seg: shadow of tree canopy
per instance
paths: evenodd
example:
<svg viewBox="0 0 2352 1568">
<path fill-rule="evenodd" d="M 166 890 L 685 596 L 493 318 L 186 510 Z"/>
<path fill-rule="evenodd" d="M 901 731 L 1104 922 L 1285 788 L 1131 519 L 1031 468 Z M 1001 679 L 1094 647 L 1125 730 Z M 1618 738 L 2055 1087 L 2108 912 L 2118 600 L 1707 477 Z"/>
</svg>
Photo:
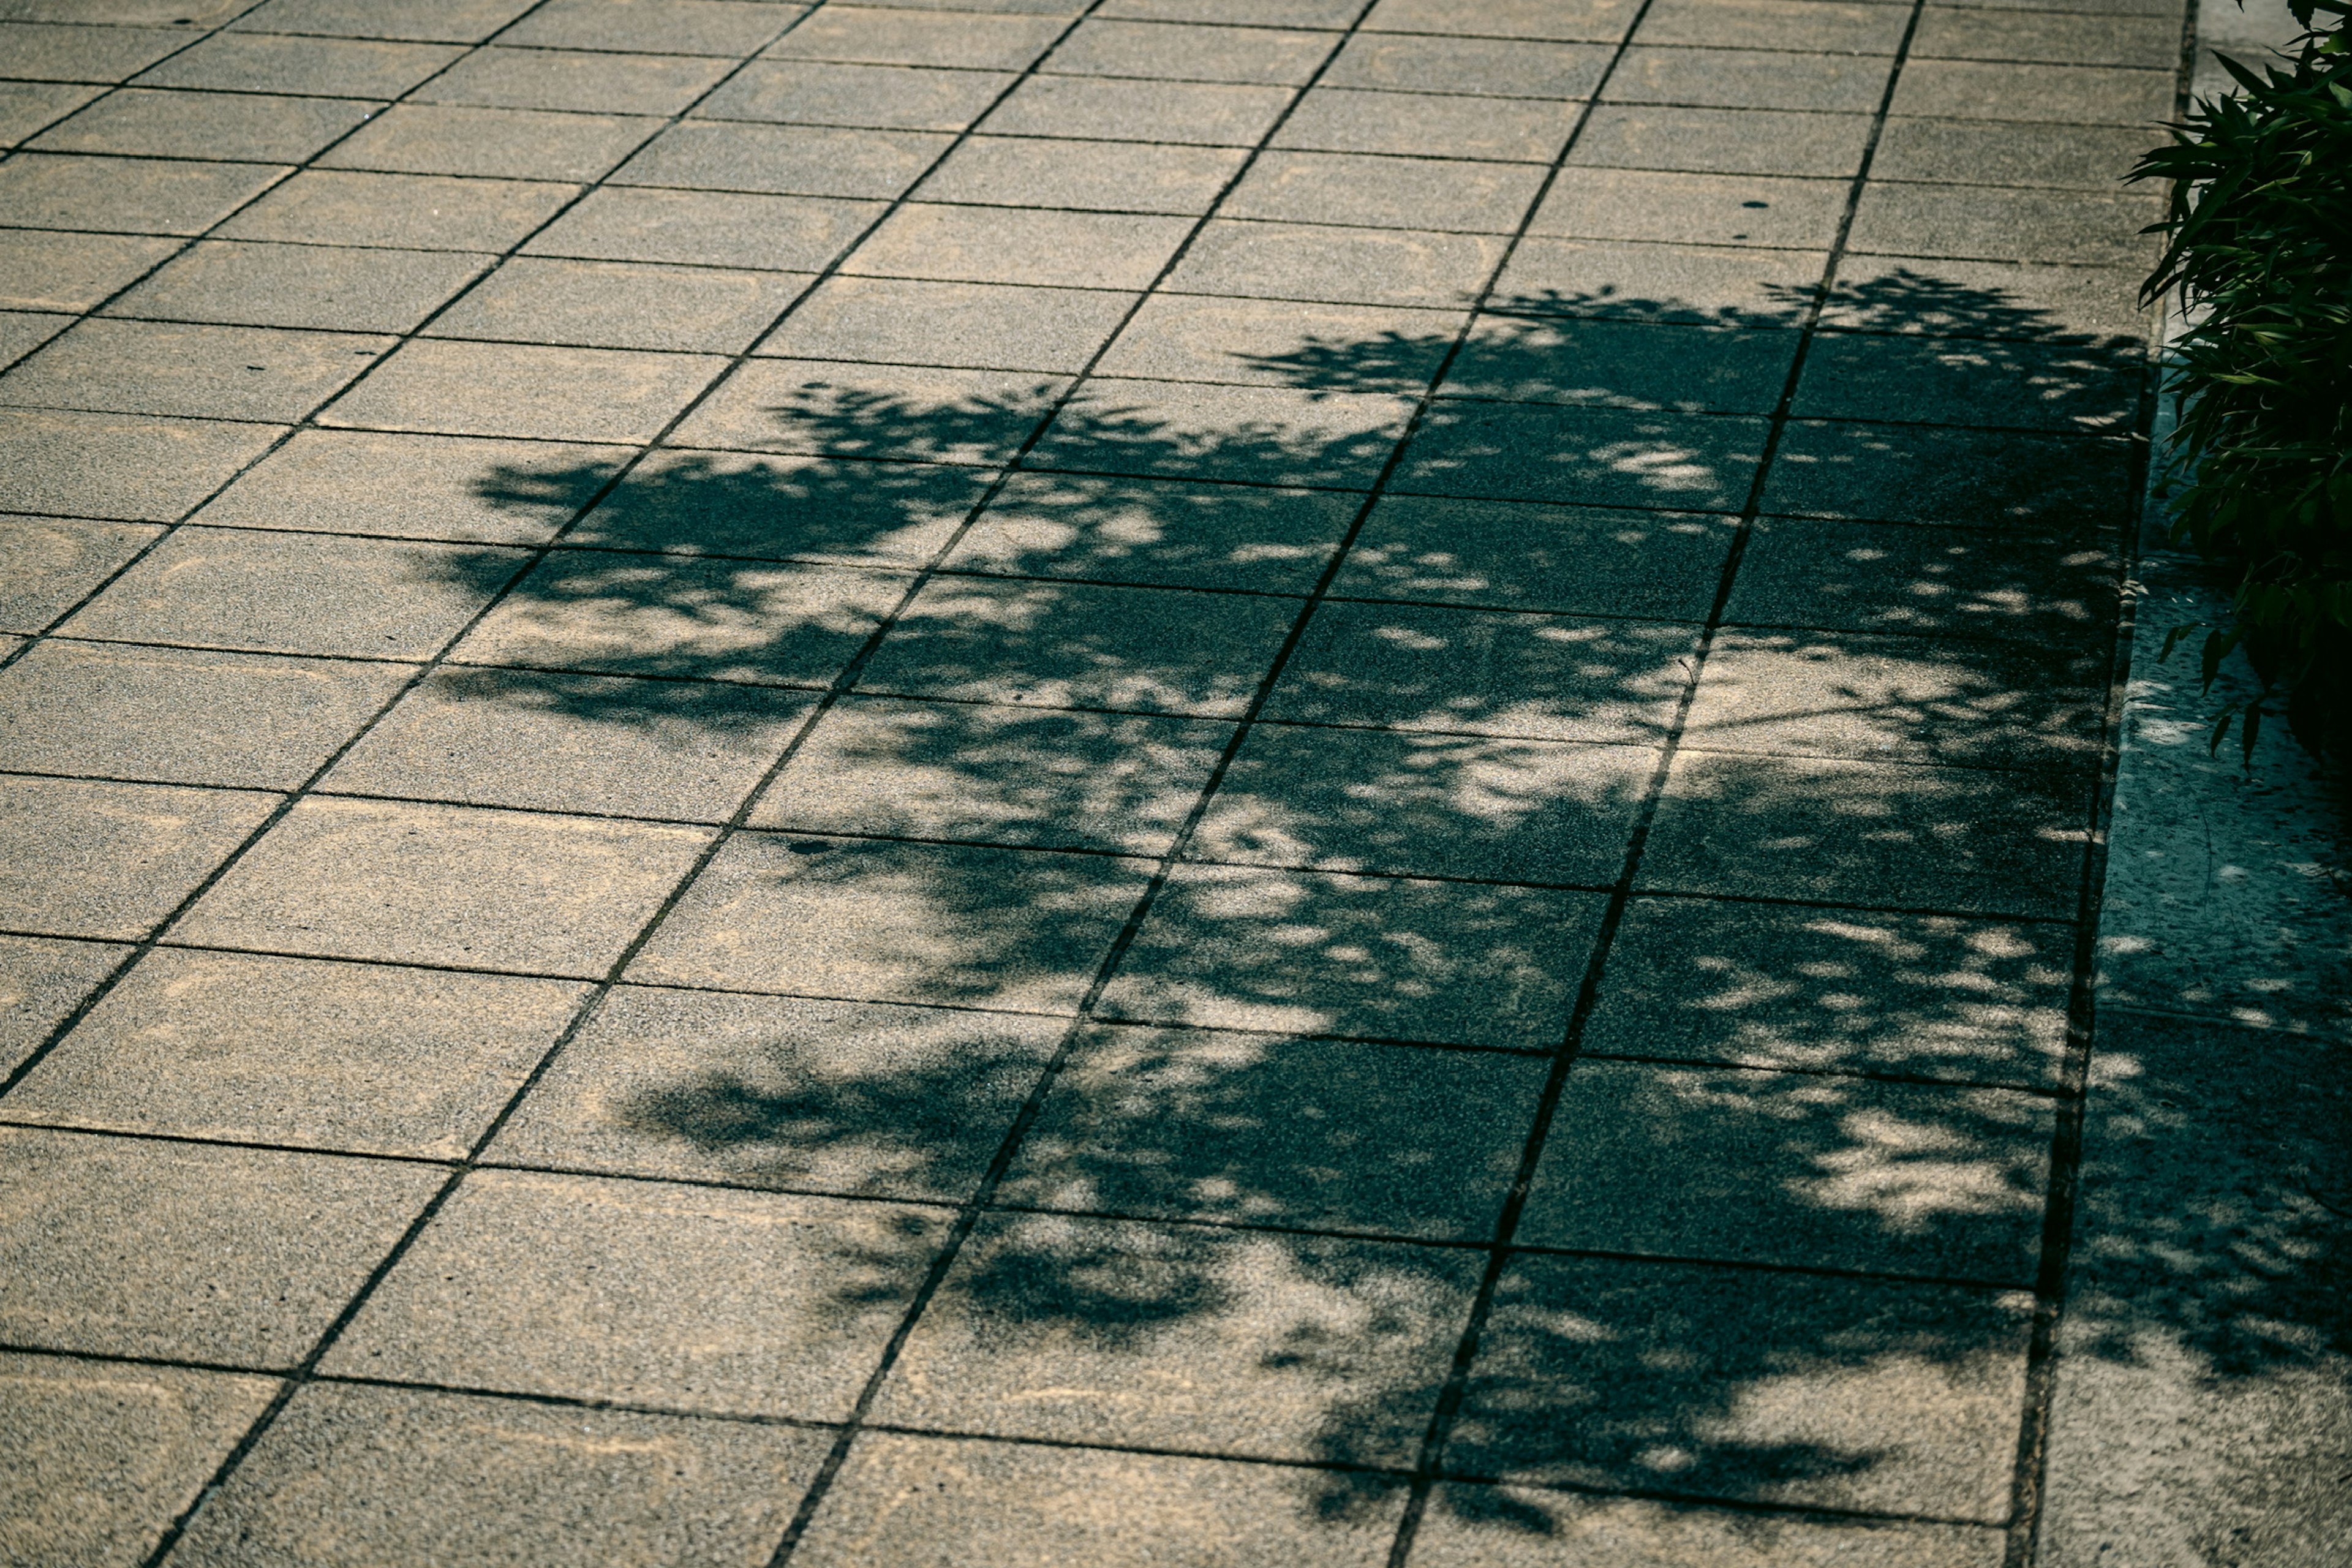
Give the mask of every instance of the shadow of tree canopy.
<svg viewBox="0 0 2352 1568">
<path fill-rule="evenodd" d="M 1827 300 L 1734 597 L 1570 1088 L 1444 1458 L 1451 1476 L 1996 1522 L 2007 1514 L 2080 873 L 2144 344 L 2081 333 L 1995 290 L 1897 269 Z M 1497 300 L 1477 319 L 1174 869 L 874 1411 L 883 1423 L 1315 1461 L 1302 1502 L 1331 1517 L 1374 1506 L 1414 1458 L 1450 1370 L 1492 1234 L 1706 617 L 1812 302 L 1794 289 L 1759 308 L 1565 293 Z M 948 1203 L 968 1199 L 1362 508 L 1451 333 L 1232 345 L 1233 381 L 1093 384 L 1056 411 L 1055 381 L 937 399 L 896 366 L 762 361 L 761 398 L 721 390 L 678 439 L 723 426 L 728 448 L 664 447 L 627 471 L 455 654 L 502 672 L 478 697 L 604 733 L 690 728 L 701 682 L 817 692 L 856 672 L 630 974 L 612 999 L 493 1148 L 492 1160 Z M 2130 1358 L 2142 1328 L 2196 1348 L 2221 1378 L 2343 1350 L 2341 1207 L 2211 1320 L 2116 1324 L 2089 1353 Z M 510 465 L 480 479 L 491 504 L 528 511 L 614 479 L 608 470 Z M 1549 1529 L 1540 1507 L 1449 1490 L 1516 1529 Z M 488 550 L 453 569 L 485 592 L 506 582 L 511 556 Z M 2240 1324 L 2269 1314 L 2308 1326 L 2242 1354 Z M 446 786 L 496 805 L 497 779 Z"/>
</svg>

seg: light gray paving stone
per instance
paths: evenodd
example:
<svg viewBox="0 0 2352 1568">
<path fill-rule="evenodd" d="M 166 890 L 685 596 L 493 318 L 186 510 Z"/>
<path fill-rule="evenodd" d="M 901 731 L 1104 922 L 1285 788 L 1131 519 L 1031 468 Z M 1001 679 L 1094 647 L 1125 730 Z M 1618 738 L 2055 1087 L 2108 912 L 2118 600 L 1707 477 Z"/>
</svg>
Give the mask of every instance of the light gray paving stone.
<svg viewBox="0 0 2352 1568">
<path fill-rule="evenodd" d="M 2152 331 L 2153 312 L 2137 298 L 2144 273 L 2137 268 L 1897 258 L 1849 253 L 1840 260 L 1838 283 L 1823 308 L 1822 325 L 1874 331 L 2094 343 L 2114 355 L 2126 352 L 2115 339 L 2146 340 Z"/>
<path fill-rule="evenodd" d="M 560 1407 L 444 1393 L 319 1383 L 302 1391 L 195 1521 L 175 1554 L 190 1564 L 228 1564 L 259 1552 L 310 1563 L 357 1565 L 379 1553 L 455 1565 L 533 1560 L 560 1542 L 606 1562 L 749 1561 L 766 1551 L 788 1523 L 801 1490 L 818 1468 L 827 1439 L 820 1434 L 762 1425 Z"/>
<path fill-rule="evenodd" d="M 9 1096 L 10 1114 L 19 1120 L 183 1138 L 244 1141 L 355 1152 L 460 1159 L 550 1048 L 586 994 L 583 986 L 555 982 L 165 949 L 151 952 Z"/>
<path fill-rule="evenodd" d="M 268 0 L 268 4 L 240 16 L 232 26 L 242 30 L 370 37 L 415 38 L 464 43 L 480 42 L 529 8 L 529 0 Z"/>
<path fill-rule="evenodd" d="M 624 986 L 614 992 L 579 1037 L 569 1044 L 488 1154 L 488 1161 L 636 1175 L 960 1202 L 975 1187 L 1067 1025 L 1064 1021 L 952 1009 L 798 1000 Z"/>
<path fill-rule="evenodd" d="M 431 323 L 431 335 L 620 348 L 735 353 L 746 348 L 808 286 L 808 274 L 524 258 L 512 258 Z"/>
<path fill-rule="evenodd" d="M 709 842 L 706 830 L 523 813 L 313 797 L 299 804 L 173 928 L 174 938 L 199 944 L 251 948 L 289 953 L 594 978 L 602 975 Z"/>
<path fill-rule="evenodd" d="M 170 1524 L 187 1509 L 276 1393 L 276 1383 L 260 1377 L 0 1352 L 0 1417 L 23 1443 L 0 1487 L 0 1551 L 26 1561 L 89 1563 L 137 1562 L 151 1553 Z"/>
<path fill-rule="evenodd" d="M 2024 125 L 1948 119 L 1895 118 L 1887 121 L 1873 167 L 1874 176 L 1883 180 L 2064 188 L 2109 192 L 2148 149 L 2145 127 Z"/>
<path fill-rule="evenodd" d="M 1394 485 L 1401 491 L 1563 503 L 1739 510 L 1760 457 L 1765 431 L 1761 418 L 1446 399 L 1429 411 L 1409 447 Z"/>
<path fill-rule="evenodd" d="M 28 354 L 72 324 L 73 318 L 61 314 L 0 311 L 0 364 L 10 363 Z"/>
<path fill-rule="evenodd" d="M 64 635 L 284 653 L 403 659 L 429 658 L 463 626 L 526 560 L 521 552 L 471 550 L 416 543 L 191 526 L 171 535 L 65 625 Z"/>
<path fill-rule="evenodd" d="M 1105 376 L 1286 385 L 1325 392 L 1419 392 L 1427 386 L 1465 322 L 1460 313 L 1159 295 L 1145 301 L 1097 369 Z"/>
<path fill-rule="evenodd" d="M 85 321 L 0 378 L 0 403 L 113 412 L 280 422 L 299 420 L 369 368 L 395 341 L 389 336 L 222 325 L 163 323 L 99 319 Z"/>
<path fill-rule="evenodd" d="M 1638 36 L 1641 44 L 1808 51 L 1822 55 L 1893 54 L 1900 42 L 1907 19 L 1900 8 L 1876 4 L 1826 3 L 1822 0 L 1657 0 L 1644 16 Z"/>
<path fill-rule="evenodd" d="M 1758 519 L 1726 616 L 1731 624 L 1813 626 L 1832 630 L 1905 632 L 2009 638 L 2044 649 L 2100 647 L 2109 635 L 2119 583 L 2117 553 L 2099 538 L 2013 538 L 1996 532 L 1788 518 Z"/>
<path fill-rule="evenodd" d="M 659 121 L 645 117 L 545 112 L 516 109 L 404 103 L 392 106 L 319 160 L 319 167 L 493 178 L 585 182 L 604 176 L 657 129 Z"/>
<path fill-rule="evenodd" d="M 1918 59 L 1906 65 L 1894 94 L 1890 111 L 1900 114 L 2087 124 L 2145 125 L 2171 112 L 2175 79 L 2174 69 L 2128 70 L 2085 65 Z"/>
<path fill-rule="evenodd" d="M 919 10 L 829 4 L 762 52 L 772 58 L 1010 71 L 1021 71 L 1037 59 L 1068 24 L 1057 16 L 923 12 Z"/>
<path fill-rule="evenodd" d="M 1304 593 L 1311 587 L 1362 501 L 1352 493 L 1277 489 L 1146 479 L 1026 473 L 1013 476 L 947 559 L 950 569 L 1172 586 L 1218 586 Z"/>
<path fill-rule="evenodd" d="M 1276 27 L 1342 29 L 1353 23 L 1363 7 L 1355 0 L 1109 0 L 1092 14 L 1110 18 L 1187 23 L 1234 24 Z M 1061 8 L 1073 11 L 1078 7 L 1064 4 Z"/>
<path fill-rule="evenodd" d="M 579 442 L 648 442 L 726 366 L 716 356 L 448 341 L 411 341 L 387 358 L 374 374 L 318 416 L 321 425 L 468 435 L 537 437 Z"/>
<path fill-rule="evenodd" d="M 1602 898 L 1598 894 L 1289 869 L 1202 865 L 1177 868 L 1105 993 L 1098 1013 L 1104 1017 L 1214 1027 L 1544 1049 L 1558 1045 L 1597 929 Z"/>
<path fill-rule="evenodd" d="M 0 207 L 24 226 L 135 234 L 194 235 L 206 230 L 271 186 L 288 172 L 284 168 L 260 164 L 28 153 L 15 154 L 0 169 Z"/>
<path fill-rule="evenodd" d="M 1024 137 L 976 136 L 959 146 L 921 184 L 919 194 L 925 201 L 1152 213 L 1200 214 L 1215 205 L 1245 155 L 1234 149 L 1136 144 Z"/>
<path fill-rule="evenodd" d="M 1797 345 L 1796 335 L 1783 331 L 1696 330 L 1677 324 L 1561 321 L 1556 318 L 1487 315 L 1478 318 L 1448 371 L 1440 395 L 1630 409 L 1768 414 L 1781 397 Z"/>
<path fill-rule="evenodd" d="M 1162 854 L 1171 846 L 1231 735 L 1229 725 L 1137 715 L 1039 711 L 1011 707 L 852 697 L 831 709 L 753 811 L 752 826 L 1059 848 L 1121 849 L 1134 854 Z"/>
<path fill-rule="evenodd" d="M 142 73 L 137 80 L 143 86 L 341 96 L 389 100 L 410 90 L 466 52 L 461 47 L 432 43 L 223 32 L 205 38 Z"/>
<path fill-rule="evenodd" d="M 925 132 L 693 120 L 665 130 L 611 177 L 616 184 L 871 199 L 892 199 L 904 193 L 948 146 L 950 137 Z"/>
<path fill-rule="evenodd" d="M 725 683 L 636 679 L 451 667 L 430 676 L 375 725 L 321 784 L 327 791 L 538 809 L 724 822 L 781 755 L 812 705 L 807 695 Z"/>
<path fill-rule="evenodd" d="M 1602 93 L 1608 101 L 1739 109 L 1835 111 L 1866 114 L 1877 109 L 1891 68 L 1880 56 L 1793 53 L 1776 50 L 1635 47 L 1627 50 Z"/>
<path fill-rule="evenodd" d="M 13 1287 L 0 1309 L 0 1325 L 15 1345 L 104 1354 L 179 1358 L 260 1368 L 289 1367 L 305 1355 L 445 1178 L 431 1166 L 299 1153 L 9 1128 L 0 1130 L 0 1180 L 7 1190 L 0 1243 Z"/>
<path fill-rule="evenodd" d="M 499 35 L 500 43 L 520 46 L 738 58 L 752 54 L 800 19 L 805 8 L 773 4 L 753 7 L 709 0 L 554 0 L 535 7 L 515 26 Z"/>
<path fill-rule="evenodd" d="M 927 462 L 995 465 L 1015 455 L 1046 416 L 1067 383 L 1032 373 L 868 365 L 835 362 L 766 358 L 740 366 L 667 438 L 677 446 L 919 459 Z"/>
<path fill-rule="evenodd" d="M 2059 62 L 2084 66 L 2133 67 L 2164 70 L 2178 69 L 2181 43 L 2179 25 L 2169 15 L 2084 15 L 2029 9 L 1985 10 L 1927 5 L 1922 11 L 1911 54 L 1920 59 L 1979 59 L 2009 62 Z"/>
<path fill-rule="evenodd" d="M 302 172 L 219 230 L 219 237 L 335 245 L 378 245 L 418 249 L 502 251 L 531 234 L 577 195 L 577 187 L 562 184 L 323 169 Z"/>
<path fill-rule="evenodd" d="M 0 674 L 0 766 L 45 773 L 89 774 L 168 783 L 291 790 L 299 786 L 397 691 L 412 671 L 400 665 L 51 641 L 40 645 Z"/>
<path fill-rule="evenodd" d="M 2118 525 L 2136 506 L 2127 484 L 2133 451 L 2126 443 L 2079 437 L 1920 426 L 1843 425 L 1810 422 L 1790 425 L 1764 494 L 1766 511 L 2074 533 Z"/>
<path fill-rule="evenodd" d="M 197 514 L 204 523 L 303 531 L 348 532 L 483 543 L 526 543 L 542 541 L 570 521 L 612 477 L 629 453 L 620 447 L 306 428 L 242 477 Z"/>
<path fill-rule="evenodd" d="M 1576 110 L 1572 104 L 1544 100 L 1469 99 L 1455 95 L 1378 92 L 1320 87 L 1308 90 L 1274 137 L 1273 146 L 1314 151 L 1547 163 L 1557 154 L 1575 124 Z"/>
<path fill-rule="evenodd" d="M 982 123 L 990 133 L 1129 140 L 1173 144 L 1249 146 L 1260 140 L 1292 98 L 1291 91 L 1282 87 L 1036 75 L 1024 79 Z"/>
<path fill-rule="evenodd" d="M 278 797 L 262 794 L 17 776 L 0 781 L 0 905 L 8 928 L 56 935 L 133 940 L 142 937 L 224 860 L 278 804 Z"/>
<path fill-rule="evenodd" d="M 1366 32 L 1352 35 L 1318 81 L 1318 85 L 1425 93 L 1465 93 L 1483 97 L 1499 95 L 1538 99 L 1577 100 L 1588 98 L 1602 79 L 1612 50 L 1592 45 L 1497 37 L 1390 35 Z"/>
<path fill-rule="evenodd" d="M 1333 595 L 1517 609 L 1700 620 L 1707 614 L 1734 529 L 1732 520 L 1705 514 L 1545 506 L 1527 503 L 1390 495 L 1377 502 L 1332 585 Z"/>
<path fill-rule="evenodd" d="M 1309 1237 L 1025 1215 L 984 1217 L 919 1323 L 875 1405 L 878 1422 L 994 1435 L 1286 1458 L 1395 1462 L 1411 1454 L 1435 1398 L 1475 1286 L 1470 1258 L 1452 1250 Z"/>
<path fill-rule="evenodd" d="M 748 833 L 730 838 L 632 964 L 627 977 L 636 981 L 865 1000 L 925 1003 L 1072 1015 L 1149 879 L 1150 863 L 1096 855 Z"/>
<path fill-rule="evenodd" d="M 57 512 L 131 520 L 175 521 L 265 451 L 282 432 L 273 426 L 205 420 L 165 419 L 126 415 L 0 409 L 0 507 L 15 512 Z"/>
<path fill-rule="evenodd" d="M 1284 485 L 1367 486 L 1378 477 L 1413 412 L 1412 398 L 1394 393 L 1322 392 L 1309 387 L 1237 386 L 1104 378 L 1090 379 L 1055 416 L 1031 456 L 1036 467 L 1206 478 Z"/>
<path fill-rule="evenodd" d="M 1830 1568 L 1861 1561 L 1893 1568 L 1992 1568 L 2001 1561 L 2005 1535 L 1994 1528 L 1950 1524 L 1843 1521 L 1716 1509 L 1633 1498 L 1603 1498 L 1566 1491 L 1450 1483 L 1440 1489 L 1417 1534 L 1414 1561 L 1430 1568 L 1560 1568 L 1598 1560 L 1633 1568 L 1673 1568 L 1701 1562 L 1712 1568 Z"/>
<path fill-rule="evenodd" d="M 202 240 L 109 306 L 109 315 L 237 325 L 387 332 L 410 331 L 484 269 L 489 258 L 459 253 Z"/>
<path fill-rule="evenodd" d="M 1249 1561 L 1297 1563 L 1302 1568 L 1366 1568 L 1383 1560 L 1403 1502 L 1402 1492 L 1377 1483 L 1271 1467 L 1097 1449 L 1074 1449 L 959 1439 L 873 1434 L 859 1440 L 795 1554 L 821 1568 L 878 1563 L 936 1563 L 945 1542 L 968 1568 L 1007 1568 L 1037 1562 L 1083 1562 L 1112 1568 L 1207 1564 L 1227 1551 Z M 1337 1492 L 1349 1504 L 1333 1517 L 1319 1506 Z"/>
<path fill-rule="evenodd" d="M 10 74 L 24 79 L 63 81 L 115 82 L 133 75 L 182 45 L 188 36 L 167 28 L 104 26 L 11 20 L 0 23 L 0 58 L 6 58 Z"/>
<path fill-rule="evenodd" d="M 124 89 L 41 136 L 35 144 L 42 151 L 159 156 L 195 157 L 273 163 L 300 163 L 368 119 L 383 106 L 361 100 Z"/>
<path fill-rule="evenodd" d="M 1469 33 L 1492 37 L 1615 42 L 1639 8 L 1626 0 L 1382 0 L 1370 10 L 1363 25 L 1367 31 L 1438 34 Z"/>
<path fill-rule="evenodd" d="M 47 1041 L 53 1031 L 131 951 L 117 944 L 0 935 L 0 1074 L 11 1071 Z"/>
<path fill-rule="evenodd" d="M 76 312 L 88 311 L 179 249 L 179 242 L 169 238 L 28 230 L 0 230 L 0 308 Z"/>
<path fill-rule="evenodd" d="M 1866 115 L 1782 112 L 1765 110 L 1641 106 L 1615 102 L 1596 107 L 1569 160 L 1574 165 L 1706 173 L 1847 178 L 1857 172 L 1871 123 Z M 1874 167 L 1886 178 L 1885 152 L 1883 145 Z"/>
<path fill-rule="evenodd" d="M 813 270 L 831 263 L 884 209 L 880 203 L 753 195 L 606 187 L 596 189 L 529 241 L 527 253 L 601 259 Z"/>
<path fill-rule="evenodd" d="M 26 141 L 106 90 L 101 85 L 11 81 L 0 84 L 0 146 L 15 146 Z"/>
<path fill-rule="evenodd" d="M 1160 24 L 1091 18 L 1082 22 L 1039 68 L 1056 74 L 1297 86 L 1313 75 L 1338 40 L 1328 33 L 1285 30 L 1268 26 L 1237 27 L 1178 24 Z"/>
<path fill-rule="evenodd" d="M 325 1371 L 574 1398 L 683 1406 L 719 1413 L 838 1420 L 846 1415 L 915 1289 L 946 1224 L 933 1212 L 824 1198 L 493 1171 L 471 1176 L 373 1296 L 322 1364 Z"/>
<path fill-rule="evenodd" d="M 1538 236 L 1717 246 L 1743 244 L 1797 249 L 1824 247 L 1833 237 L 1849 193 L 1846 182 L 1721 174 L 1573 168 L 1561 171 L 1529 225 L 1528 233 Z"/>
<path fill-rule="evenodd" d="M 1189 220 L 1171 216 L 1006 209 L 912 204 L 897 210 L 842 266 L 844 273 L 967 281 L 1139 290 L 1150 284 L 1192 228 Z"/>
<path fill-rule="evenodd" d="M 1474 301 L 1502 259 L 1507 246 L 1502 237 L 1213 220 L 1203 226 L 1168 280 L 1170 292 L 1444 308 Z"/>
<path fill-rule="evenodd" d="M 1517 246 L 1496 285 L 1494 307 L 1517 311 L 1703 324 L 1796 326 L 1820 284 L 1826 258 L 1822 253 L 1532 237 Z"/>
<path fill-rule="evenodd" d="M 1684 900 L 1635 899 L 1629 906 L 1582 1044 L 1588 1057 L 1616 1055 L 1815 1070 L 1903 1073 L 1963 1083 L 2050 1089 L 2063 1074 L 2074 937 L 2065 927 Z"/>
<path fill-rule="evenodd" d="M 1219 210 L 1223 216 L 1300 223 L 1333 223 L 1449 232 L 1509 233 L 1516 229 L 1541 184 L 1540 171 L 1526 165 L 1339 153 L 1269 152 L 1261 155 Z"/>
<path fill-rule="evenodd" d="M 693 110 L 696 119 L 802 123 L 923 132 L 954 132 L 965 129 L 1015 79 L 1012 73 L 764 59 L 744 66 Z"/>
<path fill-rule="evenodd" d="M 688 555 L 719 554 L 772 560 L 793 559 L 876 565 L 914 565 L 929 562 L 946 544 L 993 479 L 987 471 L 929 464 L 899 464 L 803 456 L 760 456 L 735 452 L 663 450 L 648 455 L 567 538 L 567 542 Z M 513 489 L 520 499 L 534 488 L 526 480 Z"/>
<path fill-rule="evenodd" d="M 856 360 L 1066 373 L 1081 371 L 1136 301 L 1132 293 L 836 276 L 822 282 L 756 349 L 759 353 L 806 359 Z"/>
<path fill-rule="evenodd" d="M 727 61 L 682 56 L 643 56 L 598 51 L 493 47 L 473 52 L 415 92 L 413 102 L 616 114 L 672 115 L 682 113 L 728 73 Z"/>
</svg>

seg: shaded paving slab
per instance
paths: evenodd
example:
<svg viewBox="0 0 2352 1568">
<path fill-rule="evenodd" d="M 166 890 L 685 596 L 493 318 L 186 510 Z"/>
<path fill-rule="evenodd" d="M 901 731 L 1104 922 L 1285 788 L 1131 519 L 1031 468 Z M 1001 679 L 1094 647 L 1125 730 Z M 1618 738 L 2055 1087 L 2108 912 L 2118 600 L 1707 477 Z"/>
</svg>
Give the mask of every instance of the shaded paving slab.
<svg viewBox="0 0 2352 1568">
<path fill-rule="evenodd" d="M 26 0 L 0 28 L 0 1381 L 20 1458 L 0 1479 L 0 1556 L 51 1563 L 844 1563 L 1995 1564 L 2032 1548 L 2053 1286 L 2044 1215 L 2071 1183 L 2083 987 L 2120 574 L 2143 461 L 2148 195 L 2111 184 L 2173 97 L 2182 15 L 2174 0 L 1985 8 L 1834 0 Z"/>
</svg>

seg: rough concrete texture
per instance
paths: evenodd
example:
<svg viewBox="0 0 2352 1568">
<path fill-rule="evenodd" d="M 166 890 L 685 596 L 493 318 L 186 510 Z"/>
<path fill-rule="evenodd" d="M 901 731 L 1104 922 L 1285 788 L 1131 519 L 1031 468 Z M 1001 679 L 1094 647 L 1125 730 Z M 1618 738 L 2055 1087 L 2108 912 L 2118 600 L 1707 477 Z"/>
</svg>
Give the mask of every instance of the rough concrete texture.
<svg viewBox="0 0 2352 1568">
<path fill-rule="evenodd" d="M 2115 184 L 2173 100 L 2182 0 L 19 0 L 0 10 L 0 1559 L 87 1564 L 1301 1564 L 1668 1568 L 2317 1567 L 2343 1531 L 2335 1099 L 2346 1017 L 2334 840 L 2272 807 L 2306 786 L 2274 736 L 2248 784 L 2196 747 L 2197 694 L 2140 660 L 2100 951 L 2085 930 L 2120 587 L 2140 506 L 2152 190 Z M 2217 845 L 2209 868 L 2127 832 L 2185 814 Z M 2195 614 L 2184 580 L 2143 574 L 2142 634 Z M 2074 1279 L 2058 1292 L 2048 1218 L 2080 1193 Z M 2095 951 L 2104 1013 L 2085 1091 L 2076 1031 Z"/>
</svg>

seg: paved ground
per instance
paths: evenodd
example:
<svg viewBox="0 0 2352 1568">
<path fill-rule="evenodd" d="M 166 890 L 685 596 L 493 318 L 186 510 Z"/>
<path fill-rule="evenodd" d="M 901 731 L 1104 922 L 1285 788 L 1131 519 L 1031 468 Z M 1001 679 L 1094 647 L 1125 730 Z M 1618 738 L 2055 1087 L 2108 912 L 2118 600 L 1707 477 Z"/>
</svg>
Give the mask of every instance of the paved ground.
<svg viewBox="0 0 2352 1568">
<path fill-rule="evenodd" d="M 976 0 L 962 8 L 670 0 L 14 0 L 0 8 L 0 498 L 8 658 L 1 672 L 0 1392 L 25 1442 L 0 1472 L 0 1554 L 21 1563 L 1739 1564 L 2021 1563 L 2032 1544 L 2074 1183 L 2119 553 L 2138 495 L 2147 323 L 2133 303 L 2156 198 L 2111 184 L 2174 100 L 2183 18 L 2170 0 L 1965 8 L 1784 0 Z"/>
</svg>

